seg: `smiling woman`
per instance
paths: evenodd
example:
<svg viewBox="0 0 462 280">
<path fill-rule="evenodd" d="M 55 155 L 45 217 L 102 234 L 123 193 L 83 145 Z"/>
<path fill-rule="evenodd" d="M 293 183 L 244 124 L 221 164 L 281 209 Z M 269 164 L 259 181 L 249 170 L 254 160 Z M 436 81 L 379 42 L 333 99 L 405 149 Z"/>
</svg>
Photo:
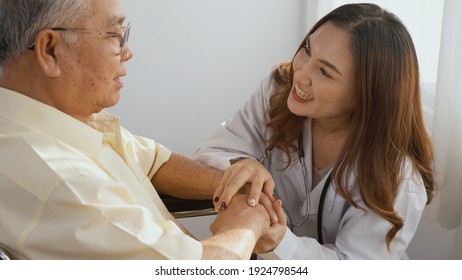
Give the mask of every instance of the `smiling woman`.
<svg viewBox="0 0 462 280">
<path fill-rule="evenodd" d="M 309 116 L 313 118 L 328 118 L 332 121 L 335 118 L 340 121 L 344 116 L 348 120 L 352 114 L 355 104 L 355 98 L 354 93 L 355 85 L 353 81 L 355 76 L 354 69 L 353 58 L 349 47 L 351 43 L 348 33 L 344 30 L 331 23 L 326 23 L 307 38 L 304 47 L 298 51 L 293 61 L 294 80 L 292 90 L 287 102 L 287 106 L 292 113 L 299 116 Z M 321 169 L 327 164 L 318 162 L 316 166 Z M 342 141 L 342 137 L 337 140 Z M 307 101 L 310 105 L 306 106 Z"/>
<path fill-rule="evenodd" d="M 336 8 L 317 22 L 300 45 L 292 61 L 279 64 L 266 79 L 243 107 L 195 152 L 196 159 L 216 167 L 230 167 L 215 194 L 217 205 L 225 204 L 247 183 L 251 183 L 249 202 L 253 200 L 258 201 L 261 192 L 271 198 L 273 189 L 276 197 L 280 198 L 292 223 L 271 257 L 289 259 L 407 259 L 406 250 L 415 232 L 425 205 L 432 200 L 434 184 L 432 165 L 433 151 L 424 125 L 420 99 L 418 61 L 411 37 L 404 25 L 395 15 L 374 4 L 348 4 Z M 263 163 L 255 159 L 268 158 Z M 268 178 L 268 171 L 274 180 L 261 178 Z"/>
</svg>

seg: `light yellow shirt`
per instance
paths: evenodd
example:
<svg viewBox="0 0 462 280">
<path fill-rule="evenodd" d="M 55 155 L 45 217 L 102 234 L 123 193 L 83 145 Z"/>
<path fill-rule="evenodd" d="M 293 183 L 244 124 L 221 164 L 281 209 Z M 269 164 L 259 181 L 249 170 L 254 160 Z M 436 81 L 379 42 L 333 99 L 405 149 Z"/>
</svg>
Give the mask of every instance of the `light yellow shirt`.
<svg viewBox="0 0 462 280">
<path fill-rule="evenodd" d="M 0 88 L 0 242 L 16 259 L 200 259 L 202 252 L 201 243 L 188 235 L 186 231 L 170 214 L 160 199 L 150 180 L 160 166 L 169 159 L 171 151 L 150 139 L 135 136 L 121 127 L 117 117 L 104 111 L 92 116 L 87 125 L 51 107 L 15 92 Z"/>
</svg>

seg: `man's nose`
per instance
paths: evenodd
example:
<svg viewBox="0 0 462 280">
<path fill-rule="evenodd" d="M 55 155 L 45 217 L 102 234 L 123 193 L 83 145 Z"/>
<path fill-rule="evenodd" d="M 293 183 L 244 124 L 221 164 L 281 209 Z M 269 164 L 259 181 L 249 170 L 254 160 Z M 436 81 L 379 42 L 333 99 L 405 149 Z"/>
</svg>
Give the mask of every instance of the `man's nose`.
<svg viewBox="0 0 462 280">
<path fill-rule="evenodd" d="M 121 54 L 121 61 L 124 62 L 130 60 L 133 56 L 133 52 L 128 44 L 124 47 L 124 48 Z"/>
</svg>

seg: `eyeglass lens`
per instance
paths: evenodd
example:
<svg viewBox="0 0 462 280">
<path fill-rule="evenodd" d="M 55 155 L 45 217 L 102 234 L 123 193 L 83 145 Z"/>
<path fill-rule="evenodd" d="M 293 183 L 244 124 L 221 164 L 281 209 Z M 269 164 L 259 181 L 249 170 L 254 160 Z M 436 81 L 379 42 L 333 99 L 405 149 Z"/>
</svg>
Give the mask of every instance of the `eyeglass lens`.
<svg viewBox="0 0 462 280">
<path fill-rule="evenodd" d="M 128 42 L 130 30 L 130 23 L 127 23 L 127 24 L 124 28 L 121 42 L 120 47 L 120 52 L 122 53 L 125 47 L 127 42 Z"/>
</svg>

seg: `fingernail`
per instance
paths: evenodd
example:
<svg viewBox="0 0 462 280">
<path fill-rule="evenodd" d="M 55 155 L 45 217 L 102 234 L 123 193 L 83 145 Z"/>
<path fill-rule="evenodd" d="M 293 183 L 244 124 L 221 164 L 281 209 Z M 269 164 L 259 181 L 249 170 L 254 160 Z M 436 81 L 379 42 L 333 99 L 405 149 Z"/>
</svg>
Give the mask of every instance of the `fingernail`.
<svg viewBox="0 0 462 280">
<path fill-rule="evenodd" d="M 219 210 L 223 210 L 227 208 L 227 205 L 225 201 L 224 200 L 221 204 L 221 209 Z"/>
<path fill-rule="evenodd" d="M 249 205 L 253 207 L 254 206 L 256 205 L 256 200 L 254 199 L 250 199 L 248 202 Z"/>
<path fill-rule="evenodd" d="M 216 197 L 215 195 L 214 200 L 215 203 L 219 201 L 219 197 L 217 195 Z"/>
</svg>

